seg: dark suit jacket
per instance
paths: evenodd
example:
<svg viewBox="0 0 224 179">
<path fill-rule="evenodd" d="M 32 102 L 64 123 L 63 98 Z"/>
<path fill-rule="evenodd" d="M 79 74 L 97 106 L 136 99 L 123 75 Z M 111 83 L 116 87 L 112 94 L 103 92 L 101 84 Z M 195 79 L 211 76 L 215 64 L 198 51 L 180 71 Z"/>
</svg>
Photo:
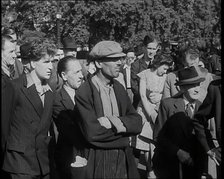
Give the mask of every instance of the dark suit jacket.
<svg viewBox="0 0 224 179">
<path fill-rule="evenodd" d="M 143 57 L 134 61 L 131 65 L 131 88 L 134 95 L 133 100 L 133 105 L 136 109 L 138 104 L 139 103 L 141 98 L 140 99 L 139 86 L 140 80 L 138 76 L 136 75 L 139 73 L 144 70 L 148 69 L 148 65 L 146 64 L 144 56 Z"/>
<path fill-rule="evenodd" d="M 57 92 L 54 102 L 53 109 L 53 120 L 54 120 L 57 127 L 58 133 L 59 131 L 58 140 L 56 146 L 55 157 L 56 163 L 58 168 L 66 172 L 69 172 L 70 166 L 71 163 L 74 162 L 74 158 L 75 154 L 77 154 L 82 155 L 78 153 L 80 153 L 84 147 L 84 140 L 81 134 L 81 132 L 77 124 L 78 117 L 78 113 L 76 111 L 76 107 L 72 101 L 69 95 L 63 87 Z"/>
<path fill-rule="evenodd" d="M 88 79 L 77 91 L 75 98 L 76 100 L 77 107 L 80 113 L 82 120 L 80 124 L 82 131 L 86 139 L 91 146 L 91 160 L 88 159 L 88 163 L 90 178 L 97 175 L 91 173 L 97 168 L 99 168 L 98 163 L 103 163 L 100 161 L 104 161 L 106 157 L 105 155 L 111 150 L 116 149 L 125 151 L 127 166 L 128 174 L 129 178 L 138 178 L 137 169 L 132 152 L 130 146 L 129 141 L 129 137 L 140 133 L 142 126 L 141 116 L 137 113 L 131 104 L 130 100 L 124 88 L 118 81 L 114 80 L 113 86 L 117 102 L 118 103 L 119 115 L 120 120 L 122 121 L 127 130 L 125 133 L 116 133 L 113 128 L 107 129 L 101 126 L 97 119 L 98 118 L 104 116 L 102 104 L 99 92 L 98 91 L 90 79 Z M 101 166 L 101 171 L 104 171 L 105 166 Z"/>
<path fill-rule="evenodd" d="M 216 135 L 219 145 L 221 145 L 221 80 L 216 80 L 212 82 L 211 83 L 208 88 L 208 92 L 206 97 L 204 101 L 198 110 L 198 111 L 195 115 L 193 120 L 197 138 L 199 140 L 206 152 L 214 147 L 210 137 L 207 133 L 205 129 L 206 129 L 208 120 L 214 117 L 215 121 L 216 131 Z"/>
<path fill-rule="evenodd" d="M 157 137 L 159 132 L 160 131 L 167 120 L 168 119 L 174 114 L 180 112 L 184 112 L 185 110 L 184 100 L 183 99 L 181 94 L 174 97 L 168 98 L 161 100 L 161 101 L 159 109 L 157 118 L 155 122 L 155 125 L 153 133 L 153 138 L 156 140 Z M 195 112 L 197 111 L 199 106 L 200 106 L 201 102 L 197 100 L 196 103 L 195 108 Z"/>
<path fill-rule="evenodd" d="M 12 81 L 12 94 L 14 98 L 5 102 L 11 104 L 12 112 L 9 118 L 10 120 L 10 128 L 9 132 L 4 134 L 6 139 L 7 139 L 6 148 L 3 166 L 3 170 L 13 173 L 21 173 L 31 175 L 36 175 L 45 174 L 49 173 L 48 146 L 51 137 L 47 135 L 51 124 L 52 109 L 53 99 L 53 94 L 50 90 L 45 93 L 45 104 L 43 108 L 43 106 L 34 84 L 27 88 L 27 80 L 26 75 L 22 75 L 21 77 L 17 79 Z M 5 126 L 6 128 L 9 126 Z"/>
<path fill-rule="evenodd" d="M 185 110 L 184 99 L 180 96 L 176 98 L 167 98 L 161 101 L 161 104 L 156 121 L 154 132 L 154 138 L 156 141 L 156 148 L 154 152 L 153 161 L 153 165 L 155 170 L 155 174 L 161 177 L 166 177 L 171 176 L 174 178 L 179 178 L 179 161 L 177 157 L 177 150 L 181 149 L 189 153 L 195 163 L 196 161 L 197 152 L 198 148 L 196 138 L 193 132 L 193 125 L 192 120 L 186 115 Z M 187 165 L 181 164 L 188 169 L 183 170 L 183 175 L 187 178 L 191 178 L 194 176 L 196 176 L 195 169 L 190 167 L 190 169 Z M 195 107 L 196 112 L 199 106 L 201 102 L 197 101 Z M 198 165 L 196 164 L 194 167 Z"/>
</svg>

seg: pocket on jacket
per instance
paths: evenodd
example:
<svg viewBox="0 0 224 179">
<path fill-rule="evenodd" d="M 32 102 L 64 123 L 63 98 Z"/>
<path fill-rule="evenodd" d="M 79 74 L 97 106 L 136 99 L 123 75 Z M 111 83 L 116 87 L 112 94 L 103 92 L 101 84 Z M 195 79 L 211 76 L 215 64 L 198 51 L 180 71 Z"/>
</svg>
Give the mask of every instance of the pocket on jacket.
<svg viewBox="0 0 224 179">
<path fill-rule="evenodd" d="M 21 153 L 24 153 L 25 151 L 25 145 L 21 143 L 8 143 L 7 146 L 7 150 L 14 151 Z"/>
</svg>

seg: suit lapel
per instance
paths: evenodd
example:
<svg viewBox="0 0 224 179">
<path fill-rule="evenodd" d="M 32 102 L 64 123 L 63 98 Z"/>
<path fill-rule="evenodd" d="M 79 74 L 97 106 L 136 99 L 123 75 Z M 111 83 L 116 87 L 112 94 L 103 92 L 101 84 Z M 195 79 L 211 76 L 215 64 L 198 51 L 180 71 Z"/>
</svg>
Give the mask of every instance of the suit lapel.
<svg viewBox="0 0 224 179">
<path fill-rule="evenodd" d="M 176 97 L 174 104 L 174 106 L 176 110 L 176 112 L 181 112 L 179 111 L 184 112 L 185 111 L 185 107 L 183 98 L 181 97 L 177 98 Z"/>
<path fill-rule="evenodd" d="M 43 105 L 41 100 L 36 89 L 34 84 L 28 88 L 25 86 L 26 87 L 22 88 L 22 90 L 24 94 L 32 105 L 35 110 L 39 116 L 40 117 L 42 116 L 43 110 Z"/>
<path fill-rule="evenodd" d="M 61 101 L 65 108 L 68 109 L 72 109 L 73 110 L 74 108 L 74 104 L 72 100 L 69 95 L 63 87 L 61 90 L 61 97 L 62 97 Z"/>
<path fill-rule="evenodd" d="M 198 111 L 198 109 L 201 104 L 202 103 L 198 100 L 196 100 L 194 113 Z"/>
</svg>

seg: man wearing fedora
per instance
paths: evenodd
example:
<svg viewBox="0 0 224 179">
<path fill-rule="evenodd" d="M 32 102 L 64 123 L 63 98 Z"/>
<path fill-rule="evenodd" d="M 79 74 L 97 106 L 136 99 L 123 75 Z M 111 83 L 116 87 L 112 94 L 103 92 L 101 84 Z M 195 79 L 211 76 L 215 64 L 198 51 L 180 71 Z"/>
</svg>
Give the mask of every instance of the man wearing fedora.
<svg viewBox="0 0 224 179">
<path fill-rule="evenodd" d="M 209 84 L 213 79 L 214 75 L 210 73 L 209 73 L 207 69 L 199 66 L 200 59 L 199 58 L 199 51 L 190 47 L 184 51 L 184 60 L 182 61 L 182 65 L 186 68 L 192 66 L 198 67 L 199 68 L 201 73 L 204 75 L 205 79 L 201 84 L 201 94 L 199 98 L 199 102 L 200 100 L 202 103 L 205 98 L 207 93 L 207 89 L 209 85 Z M 163 99 L 174 96 L 176 94 L 180 91 L 180 87 L 177 85 L 175 85 L 175 84 L 178 79 L 178 74 L 177 76 L 178 71 L 174 71 L 169 73 L 168 74 L 165 82 L 162 99 L 163 97 Z"/>
<path fill-rule="evenodd" d="M 101 41 L 95 45 L 90 53 L 90 55 L 94 60 L 97 69 L 95 74 L 84 83 L 76 92 L 75 100 L 82 119 L 80 125 L 86 139 L 91 146 L 87 160 L 87 178 L 120 178 L 124 179 L 131 178 L 139 178 L 137 168 L 132 151 L 130 137 L 140 133 L 142 126 L 141 116 L 137 113 L 132 105 L 125 89 L 118 81 L 113 78 L 118 78 L 122 62 L 121 63 L 122 58 L 126 56 L 122 51 L 122 49 L 119 43 L 112 41 Z"/>
<path fill-rule="evenodd" d="M 176 84 L 180 87 L 180 92 L 176 95 L 170 98 L 163 99 L 158 112 L 158 116 L 155 123 L 154 134 L 154 140 L 157 142 L 155 152 L 153 159 L 153 165 L 155 173 L 158 178 L 199 178 L 201 170 L 198 168 L 203 166 L 198 164 L 198 158 L 200 153 L 197 152 L 199 149 L 198 143 L 195 136 L 192 119 L 194 114 L 198 109 L 201 103 L 198 99 L 199 99 L 200 95 L 200 83 L 206 79 L 201 76 L 198 68 L 191 66 L 193 67 L 186 68 L 178 72 L 178 76 L 179 80 Z"/>
<path fill-rule="evenodd" d="M 70 55 L 76 57 L 77 53 L 77 45 L 74 38 L 73 38 L 69 36 L 68 36 L 64 38 L 63 37 L 62 42 L 64 54 L 64 56 L 68 56 Z"/>
</svg>

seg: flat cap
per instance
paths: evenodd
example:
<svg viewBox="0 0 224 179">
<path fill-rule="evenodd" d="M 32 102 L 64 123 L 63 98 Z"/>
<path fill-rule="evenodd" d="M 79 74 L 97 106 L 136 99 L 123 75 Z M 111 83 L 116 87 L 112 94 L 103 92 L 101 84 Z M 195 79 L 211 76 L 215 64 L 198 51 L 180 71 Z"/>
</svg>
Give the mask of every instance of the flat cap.
<svg viewBox="0 0 224 179">
<path fill-rule="evenodd" d="M 94 46 L 89 55 L 90 55 L 91 58 L 93 58 L 97 59 L 105 57 L 110 58 L 112 58 L 123 57 L 127 55 L 121 51 L 123 50 L 122 48 L 119 43 L 118 43 L 114 41 L 102 41 L 98 43 Z"/>
</svg>

